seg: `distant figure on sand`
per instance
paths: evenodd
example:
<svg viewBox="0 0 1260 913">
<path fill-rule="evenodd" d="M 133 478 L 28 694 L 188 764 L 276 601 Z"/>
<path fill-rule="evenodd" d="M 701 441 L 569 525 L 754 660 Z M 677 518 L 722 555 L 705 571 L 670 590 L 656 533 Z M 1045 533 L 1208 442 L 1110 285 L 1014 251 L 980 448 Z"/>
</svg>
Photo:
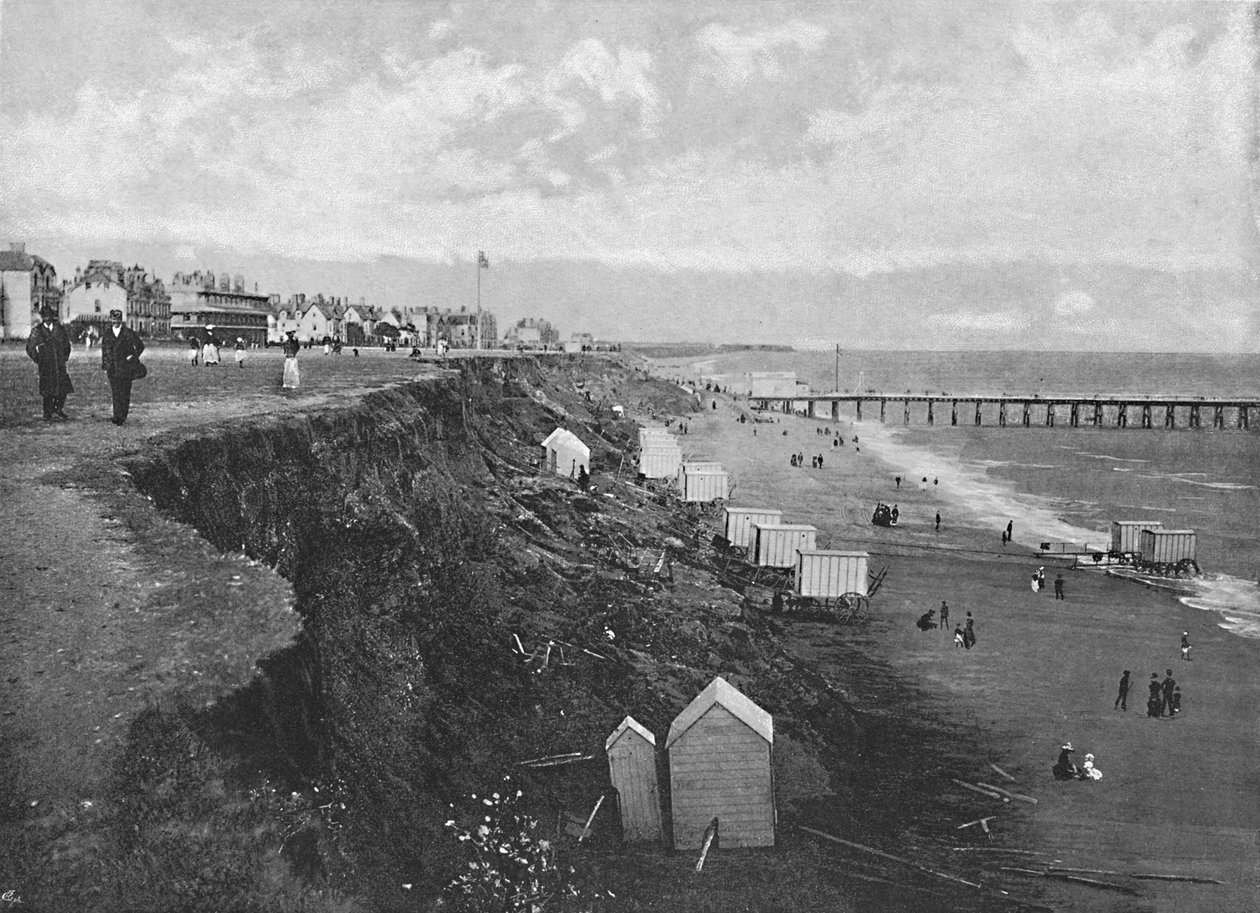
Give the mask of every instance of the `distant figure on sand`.
<svg viewBox="0 0 1260 913">
<path fill-rule="evenodd" d="M 1188 631 L 1183 631 L 1181 638 L 1181 656 L 1182 660 L 1189 660 L 1189 654 L 1191 649 L 1191 645 L 1188 639 Z"/>
<path fill-rule="evenodd" d="M 918 628 L 922 631 L 926 631 L 934 629 L 936 625 L 933 617 L 935 613 L 935 609 L 930 609 L 920 617 L 916 623 Z"/>
<path fill-rule="evenodd" d="M 1162 700 L 1161 713 L 1170 716 L 1172 715 L 1173 694 L 1176 688 L 1176 683 L 1172 676 L 1171 668 L 1166 671 L 1166 676 L 1162 683 Z"/>
<path fill-rule="evenodd" d="M 974 629 L 974 621 L 969 611 L 965 622 L 964 637 L 964 646 L 969 650 L 976 642 L 976 637 Z"/>
<path fill-rule="evenodd" d="M 284 389 L 296 389 L 299 385 L 299 372 L 297 358 L 300 348 L 300 343 L 296 338 L 295 331 L 289 330 L 282 346 L 284 364 L 282 385 Z"/>
<path fill-rule="evenodd" d="M 941 521 L 941 516 L 939 510 L 935 515 L 935 531 L 939 532 L 940 525 Z"/>
<path fill-rule="evenodd" d="M 1006 532 L 1006 541 L 1013 541 L 1013 521 L 1008 521 Z"/>
<path fill-rule="evenodd" d="M 1036 593 L 1039 591 L 1038 580 L 1038 574 L 1034 571 L 1031 576 L 1030 584 L 1032 592 Z"/>
<path fill-rule="evenodd" d="M 1174 688 L 1171 706 L 1173 715 L 1179 714 L 1181 710 L 1181 692 L 1179 686 Z"/>
<path fill-rule="evenodd" d="M 1056 780 L 1069 780 L 1078 778 L 1079 771 L 1072 761 L 1070 756 L 1074 751 L 1071 742 L 1066 742 L 1062 746 L 1057 760 L 1051 771 Z"/>
<path fill-rule="evenodd" d="M 1152 673 L 1150 682 L 1148 684 L 1148 716 L 1153 717 L 1159 717 L 1161 714 L 1161 688 L 1158 675 L 1157 673 Z"/>
<path fill-rule="evenodd" d="M 242 370 L 246 354 L 246 347 L 243 338 L 237 337 L 235 345 L 235 361 Z"/>
<path fill-rule="evenodd" d="M 198 342 L 195 338 L 189 339 L 189 348 L 188 355 L 190 364 L 195 367 L 198 365 L 200 354 L 200 346 Z"/>
<path fill-rule="evenodd" d="M 1058 574 L 1054 582 L 1054 592 L 1056 600 L 1065 600 L 1064 589 L 1064 582 L 1062 574 Z"/>
<path fill-rule="evenodd" d="M 965 637 L 961 626 L 955 626 L 954 631 L 954 644 L 956 648 L 961 648 L 965 646 Z"/>
<path fill-rule="evenodd" d="M 1127 696 L 1130 686 L 1130 670 L 1125 670 L 1119 682 L 1118 694 L 1113 708 L 1127 712 Z"/>
<path fill-rule="evenodd" d="M 943 630 L 948 628 L 949 614 L 949 608 L 946 601 L 942 600 L 940 611 L 940 626 Z"/>
</svg>

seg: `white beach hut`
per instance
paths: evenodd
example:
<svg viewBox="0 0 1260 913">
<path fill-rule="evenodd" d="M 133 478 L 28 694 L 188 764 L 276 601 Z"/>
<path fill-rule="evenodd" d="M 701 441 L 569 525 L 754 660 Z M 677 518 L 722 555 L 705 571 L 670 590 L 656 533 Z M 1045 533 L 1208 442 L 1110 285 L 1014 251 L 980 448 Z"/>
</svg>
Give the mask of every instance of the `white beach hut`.
<svg viewBox="0 0 1260 913">
<path fill-rule="evenodd" d="M 718 818 L 719 841 L 724 848 L 774 846 L 776 818 L 771 759 L 773 739 L 773 717 L 719 676 L 715 678 L 672 722 L 666 742 L 669 758 L 674 847 L 678 849 L 697 849 L 712 818 Z"/>
<path fill-rule="evenodd" d="M 628 841 L 655 840 L 660 838 L 662 830 L 660 799 L 656 768 L 656 743 L 653 734 L 628 715 L 606 740 L 611 782 L 618 792 L 624 839 Z"/>
<path fill-rule="evenodd" d="M 579 468 L 585 468 L 589 475 L 590 469 L 590 449 L 574 434 L 562 428 L 557 428 L 543 441 L 543 463 L 545 471 L 569 478 L 577 478 Z"/>
</svg>

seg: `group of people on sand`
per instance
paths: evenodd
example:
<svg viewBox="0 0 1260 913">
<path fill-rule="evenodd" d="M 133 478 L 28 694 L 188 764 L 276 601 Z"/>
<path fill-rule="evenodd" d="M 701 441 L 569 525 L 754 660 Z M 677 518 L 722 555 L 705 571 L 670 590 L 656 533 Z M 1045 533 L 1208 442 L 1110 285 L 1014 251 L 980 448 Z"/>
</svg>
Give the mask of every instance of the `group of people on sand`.
<svg viewBox="0 0 1260 913">
<path fill-rule="evenodd" d="M 793 467 L 803 467 L 805 456 L 802 451 L 790 455 L 790 465 Z M 823 468 L 824 459 L 821 453 L 811 457 L 811 468 L 819 469 Z"/>
<path fill-rule="evenodd" d="M 949 608 L 946 600 L 941 601 L 939 625 L 935 618 L 936 610 L 931 608 L 917 619 L 916 625 L 921 631 L 936 630 L 949 630 Z M 956 648 L 972 649 L 976 642 L 973 613 L 967 611 L 964 624 L 955 626 L 953 630 L 953 641 Z"/>
<path fill-rule="evenodd" d="M 1171 669 L 1167 669 L 1164 679 L 1160 680 L 1158 673 L 1152 672 L 1148 687 L 1147 716 L 1154 718 L 1172 718 L 1181 712 L 1182 697 L 1180 687 L 1173 677 Z M 1130 689 L 1130 670 L 1125 670 L 1120 681 L 1119 690 L 1114 707 L 1127 712 L 1127 696 Z"/>
<path fill-rule="evenodd" d="M 1052 769 L 1052 773 L 1056 780 L 1098 780 L 1102 779 L 1102 772 L 1095 766 L 1095 756 L 1091 753 L 1086 754 L 1082 765 L 1076 765 L 1071 756 L 1075 751 L 1070 741 L 1063 744 L 1056 762 Z"/>
<path fill-rule="evenodd" d="M 882 502 L 878 502 L 874 510 L 871 522 L 876 525 L 892 527 L 897 525 L 900 513 L 897 505 L 895 504 L 890 507 Z"/>
</svg>

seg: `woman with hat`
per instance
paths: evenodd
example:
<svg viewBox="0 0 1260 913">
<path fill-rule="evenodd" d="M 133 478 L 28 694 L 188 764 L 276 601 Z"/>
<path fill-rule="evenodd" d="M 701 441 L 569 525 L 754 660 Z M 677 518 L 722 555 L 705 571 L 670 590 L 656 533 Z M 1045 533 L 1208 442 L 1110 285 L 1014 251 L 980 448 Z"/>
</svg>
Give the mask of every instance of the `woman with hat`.
<svg viewBox="0 0 1260 913">
<path fill-rule="evenodd" d="M 213 332 L 215 328 L 214 325 L 207 325 L 206 329 L 207 333 L 202 352 L 202 361 L 205 366 L 216 366 L 220 364 L 219 343 Z"/>
<path fill-rule="evenodd" d="M 65 398 L 75 390 L 66 369 L 66 364 L 71 352 L 71 344 L 66 329 L 59 323 L 57 310 L 45 304 L 40 310 L 40 322 L 33 326 L 26 344 L 26 353 L 38 365 L 39 391 L 43 401 L 43 417 L 45 422 L 64 421 L 69 418 L 64 411 Z"/>
<path fill-rule="evenodd" d="M 242 370 L 246 354 L 246 347 L 243 337 L 237 337 L 235 344 L 235 361 Z"/>
<path fill-rule="evenodd" d="M 1068 780 L 1078 778 L 1078 769 L 1071 759 L 1070 754 L 1075 752 L 1070 741 L 1063 744 L 1056 763 L 1051 770 L 1056 780 Z"/>
<path fill-rule="evenodd" d="M 284 366 L 282 386 L 286 389 L 296 389 L 299 385 L 299 375 L 297 357 L 301 347 L 294 330 L 288 330 L 282 348 L 284 359 Z"/>
</svg>

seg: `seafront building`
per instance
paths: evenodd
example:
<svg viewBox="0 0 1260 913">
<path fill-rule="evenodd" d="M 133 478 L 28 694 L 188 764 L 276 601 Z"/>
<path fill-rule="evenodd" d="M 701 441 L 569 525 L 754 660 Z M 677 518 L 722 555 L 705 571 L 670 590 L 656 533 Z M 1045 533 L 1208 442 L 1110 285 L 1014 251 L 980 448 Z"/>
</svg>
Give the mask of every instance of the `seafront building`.
<svg viewBox="0 0 1260 913">
<path fill-rule="evenodd" d="M 511 348 L 534 348 L 555 347 L 559 342 L 559 333 L 550 322 L 543 318 L 522 318 L 513 326 L 508 329 L 503 340 L 506 347 Z"/>
<path fill-rule="evenodd" d="M 62 291 L 57 282 L 56 272 L 51 263 L 38 256 L 26 253 L 24 242 L 11 242 L 8 250 L 0 250 L 0 339 L 28 339 L 33 325 L 38 319 L 40 309 L 45 305 L 51 306 L 61 314 Z"/>
<path fill-rule="evenodd" d="M 203 272 L 199 270 L 191 273 L 176 273 L 168 290 L 170 298 L 170 332 L 178 339 L 203 338 L 211 331 L 222 340 L 244 339 L 247 344 L 263 346 L 267 343 L 268 319 L 273 316 L 271 296 L 258 291 L 256 282 L 252 292 L 246 291 L 244 278 L 239 273 L 233 277 L 224 271 L 217 278 L 213 271 Z"/>
<path fill-rule="evenodd" d="M 76 267 L 74 279 L 62 283 L 63 302 L 62 321 L 69 325 L 72 338 L 80 338 L 86 333 L 97 337 L 109 323 L 109 312 L 114 309 L 122 310 L 126 324 L 143 337 L 163 338 L 170 335 L 170 299 L 161 280 L 140 266 L 124 267 L 121 262 L 93 258 L 85 268 Z"/>
</svg>

